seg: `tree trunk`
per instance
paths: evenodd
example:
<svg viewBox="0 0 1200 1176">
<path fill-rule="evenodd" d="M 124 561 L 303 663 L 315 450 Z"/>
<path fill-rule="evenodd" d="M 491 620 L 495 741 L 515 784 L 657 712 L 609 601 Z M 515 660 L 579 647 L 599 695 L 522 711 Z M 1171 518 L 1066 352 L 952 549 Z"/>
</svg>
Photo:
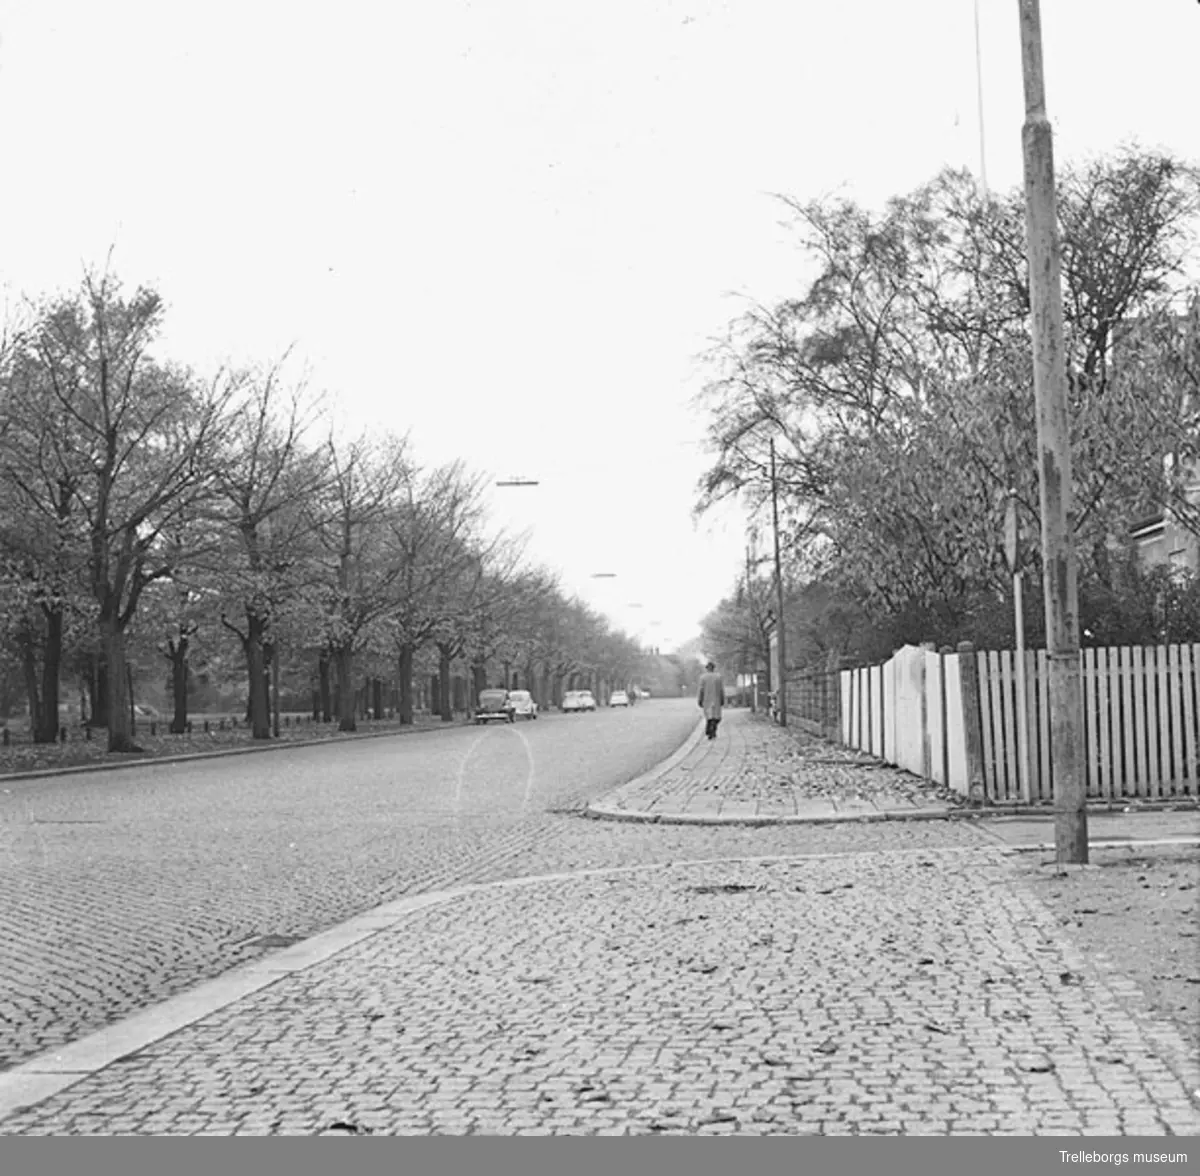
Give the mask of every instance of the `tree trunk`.
<svg viewBox="0 0 1200 1176">
<path fill-rule="evenodd" d="M 263 640 L 266 628 L 266 619 L 248 610 L 246 636 L 243 642 L 248 674 L 248 700 L 247 717 L 252 729 L 252 738 L 256 740 L 270 739 L 270 700 L 268 684 L 266 653 Z"/>
<path fill-rule="evenodd" d="M 104 647 L 107 691 L 108 731 L 108 752 L 123 753 L 144 751 L 133 741 L 130 711 L 130 702 L 124 632 L 115 618 L 102 616 L 100 622 L 101 633 Z"/>
<path fill-rule="evenodd" d="M 332 699 L 330 677 L 330 662 L 328 656 L 322 655 L 318 662 L 320 708 L 322 721 L 327 723 L 332 720 Z"/>
<path fill-rule="evenodd" d="M 339 731 L 346 732 L 353 732 L 357 731 L 356 714 L 356 692 L 353 686 L 353 649 L 347 645 L 335 650 L 335 657 L 338 679 L 338 697 Z"/>
<path fill-rule="evenodd" d="M 413 677 L 413 666 L 414 652 L 412 646 L 406 644 L 401 647 L 399 654 L 399 720 L 402 725 L 411 725 L 414 720 Z"/>
<path fill-rule="evenodd" d="M 189 665 L 187 657 L 189 638 L 181 635 L 178 641 L 169 643 L 170 658 L 172 674 L 173 717 L 170 729 L 172 734 L 182 734 L 186 732 L 188 708 L 188 681 Z"/>
<path fill-rule="evenodd" d="M 439 657 L 438 662 L 439 669 L 438 676 L 438 707 L 440 719 L 448 723 L 453 720 L 451 692 L 451 654 L 447 647 L 439 645 L 438 650 Z"/>
<path fill-rule="evenodd" d="M 373 717 L 376 722 L 383 718 L 383 684 L 382 680 L 378 678 L 373 678 L 373 692 L 372 703 Z"/>
<path fill-rule="evenodd" d="M 486 668 L 483 663 L 477 662 L 472 664 L 472 686 L 475 699 L 487 687 Z"/>
<path fill-rule="evenodd" d="M 39 743 L 53 743 L 58 738 L 59 682 L 62 651 L 64 618 L 62 607 L 43 608 L 46 620 L 46 631 L 42 677 L 41 706 L 37 724 L 34 730 L 34 742 Z"/>
<path fill-rule="evenodd" d="M 88 660 L 88 668 L 87 672 L 89 684 L 90 704 L 87 725 L 94 728 L 107 727 L 108 721 L 108 703 L 107 670 L 102 656 L 91 655 Z"/>
<path fill-rule="evenodd" d="M 94 726 L 108 727 L 110 708 L 109 671 L 107 661 L 102 657 L 96 666 L 96 687 L 95 700 L 91 720 Z"/>
<path fill-rule="evenodd" d="M 272 713 L 272 733 L 274 738 L 280 738 L 280 729 L 281 713 L 279 676 L 280 672 L 280 658 L 277 645 L 273 643 L 271 649 L 271 691 Z"/>
<path fill-rule="evenodd" d="M 36 656 L 32 638 L 32 634 L 28 634 L 22 645 L 22 660 L 29 711 L 29 728 L 35 735 L 40 730 L 42 722 L 42 709 L 37 674 Z"/>
</svg>

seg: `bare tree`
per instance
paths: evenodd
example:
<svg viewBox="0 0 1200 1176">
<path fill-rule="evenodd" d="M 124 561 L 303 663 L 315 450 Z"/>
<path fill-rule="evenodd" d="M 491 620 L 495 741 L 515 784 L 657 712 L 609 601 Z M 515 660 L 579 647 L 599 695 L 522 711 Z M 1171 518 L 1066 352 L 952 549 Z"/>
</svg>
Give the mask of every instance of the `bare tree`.
<svg viewBox="0 0 1200 1176">
<path fill-rule="evenodd" d="M 413 722 L 412 678 L 415 653 L 446 627 L 464 577 L 471 573 L 475 538 L 481 516 L 482 478 L 468 473 L 460 461 L 423 473 L 413 468 L 406 475 L 396 509 L 390 514 L 389 527 L 401 567 L 394 604 L 385 618 L 398 661 L 401 724 Z"/>
<path fill-rule="evenodd" d="M 162 304 L 157 292 L 142 287 L 126 299 L 116 277 L 88 272 L 76 296 L 59 301 L 42 311 L 30 336 L 30 352 L 46 385 L 47 427 L 59 433 L 51 448 L 57 468 L 53 482 L 61 492 L 53 501 L 81 511 L 88 555 L 87 581 L 95 605 L 107 672 L 109 751 L 135 751 L 126 672 L 125 635 L 146 585 L 169 572 L 160 557 L 162 533 L 208 488 L 212 447 L 228 391 L 223 375 L 204 388 L 188 371 L 155 363 L 148 355 L 162 321 Z"/>
<path fill-rule="evenodd" d="M 267 662 L 277 643 L 273 638 L 280 611 L 301 591 L 295 579 L 313 534 L 314 516 L 302 504 L 318 499 L 328 475 L 326 450 L 309 451 L 303 443 L 316 414 L 301 385 L 286 386 L 284 371 L 287 355 L 264 371 L 240 376 L 239 396 L 225 428 L 224 451 L 215 476 L 216 517 L 231 540 L 218 565 L 221 595 L 230 607 L 220 615 L 223 625 L 238 637 L 247 662 L 249 712 L 253 739 L 267 739 L 271 733 Z"/>
<path fill-rule="evenodd" d="M 340 731 L 356 730 L 354 675 L 355 656 L 372 636 L 381 621 L 395 605 L 396 589 L 403 573 L 403 561 L 388 524 L 408 475 L 407 442 L 390 436 L 375 445 L 363 438 L 341 443 L 331 438 L 324 448 L 329 468 L 322 495 L 317 496 L 312 523 L 320 546 L 318 561 L 323 570 L 318 592 L 323 638 L 338 674 Z"/>
</svg>

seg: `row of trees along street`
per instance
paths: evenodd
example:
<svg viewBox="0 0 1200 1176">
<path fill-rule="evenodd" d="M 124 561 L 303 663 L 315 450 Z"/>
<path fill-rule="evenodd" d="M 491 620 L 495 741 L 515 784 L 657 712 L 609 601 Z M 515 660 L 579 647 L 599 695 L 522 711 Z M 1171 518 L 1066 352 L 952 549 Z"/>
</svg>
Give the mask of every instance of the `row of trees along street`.
<svg viewBox="0 0 1200 1176">
<path fill-rule="evenodd" d="M 1030 644 L 1043 642 L 1037 453 L 1023 192 L 983 197 L 969 173 L 946 170 L 916 192 L 893 198 L 879 215 L 846 200 L 783 201 L 813 279 L 794 297 L 746 308 L 708 355 L 711 377 L 701 395 L 713 460 L 698 489 L 698 513 L 727 497 L 740 497 L 759 518 L 770 497 L 769 444 L 777 446 L 789 663 L 810 668 L 883 660 L 902 643 L 973 641 L 983 647 L 1012 646 L 1012 579 L 1004 555 L 1004 517 L 1010 489 L 1016 492 Z M 1081 628 L 1085 644 L 1200 641 L 1200 589 L 1194 569 L 1144 566 L 1130 537 L 1137 523 L 1166 511 L 1196 541 L 1200 536 L 1200 290 L 1194 277 L 1200 191 L 1197 168 L 1167 155 L 1131 148 L 1064 171 L 1058 181 Z M 764 665 L 773 580 L 765 562 L 750 556 L 747 575 L 705 622 L 706 647 L 730 666 Z"/>
<path fill-rule="evenodd" d="M 125 292 L 115 276 L 88 274 L 74 293 L 32 305 L 6 331 L 0 356 L 0 718 L 24 696 L 35 741 L 50 742 L 59 734 L 63 684 L 78 684 L 84 721 L 107 728 L 109 751 L 135 750 L 132 694 L 136 682 L 153 684 L 149 697 L 170 697 L 176 733 L 188 725 L 189 696 L 211 709 L 244 709 L 256 739 L 270 736 L 272 676 L 292 709 L 310 709 L 351 732 L 365 704 L 379 718 L 383 683 L 402 723 L 411 723 L 419 701 L 450 720 L 456 679 L 473 690 L 513 677 L 546 704 L 574 685 L 629 685 L 643 661 L 638 645 L 560 588 L 550 571 L 524 562 L 520 541 L 489 531 L 484 508 L 486 481 L 460 464 L 423 468 L 404 437 L 343 436 L 302 381 L 288 378 L 288 357 L 262 369 L 223 370 L 209 380 L 156 352 L 165 306 L 154 289 Z"/>
</svg>

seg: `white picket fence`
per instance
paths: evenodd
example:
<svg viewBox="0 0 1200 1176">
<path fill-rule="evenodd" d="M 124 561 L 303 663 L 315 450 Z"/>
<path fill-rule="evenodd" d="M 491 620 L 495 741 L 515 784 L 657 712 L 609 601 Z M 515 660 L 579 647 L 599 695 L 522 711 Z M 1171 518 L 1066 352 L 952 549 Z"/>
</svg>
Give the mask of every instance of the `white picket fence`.
<svg viewBox="0 0 1200 1176">
<path fill-rule="evenodd" d="M 1016 663 L 1012 650 L 946 655 L 908 645 L 882 665 L 840 672 L 840 710 L 842 742 L 967 794 L 973 778 L 982 784 L 987 800 L 1007 804 L 1022 799 L 1018 744 L 1019 721 Z M 1108 799 L 1194 797 L 1200 792 L 1200 645 L 1087 649 L 1080 654 L 1084 709 L 1084 747 L 1089 797 Z M 1025 653 L 1029 792 L 1035 803 L 1053 799 L 1045 650 Z M 963 681 L 963 666 L 974 662 L 974 689 Z M 978 763 L 969 763 L 970 747 L 978 748 Z M 975 723 L 975 739 L 968 739 L 967 721 Z"/>
</svg>

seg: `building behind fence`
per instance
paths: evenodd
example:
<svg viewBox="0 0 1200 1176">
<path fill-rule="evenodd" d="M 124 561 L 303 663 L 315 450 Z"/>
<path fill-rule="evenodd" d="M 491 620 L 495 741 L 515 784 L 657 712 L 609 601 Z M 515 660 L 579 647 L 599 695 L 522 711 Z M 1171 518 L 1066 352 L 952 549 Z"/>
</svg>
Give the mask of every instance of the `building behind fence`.
<svg viewBox="0 0 1200 1176">
<path fill-rule="evenodd" d="M 1023 800 L 1016 660 L 1012 650 L 975 652 L 968 644 L 953 653 L 906 645 L 884 664 L 841 671 L 788 674 L 788 722 L 874 755 L 922 777 L 996 804 Z M 1100 799 L 1160 799 L 1200 795 L 1200 644 L 1086 649 L 1080 652 L 1084 715 L 1084 746 L 1088 796 Z M 1034 803 L 1051 801 L 1055 793 L 1049 743 L 1048 665 L 1045 651 L 1025 652 L 1028 796 Z"/>
</svg>

